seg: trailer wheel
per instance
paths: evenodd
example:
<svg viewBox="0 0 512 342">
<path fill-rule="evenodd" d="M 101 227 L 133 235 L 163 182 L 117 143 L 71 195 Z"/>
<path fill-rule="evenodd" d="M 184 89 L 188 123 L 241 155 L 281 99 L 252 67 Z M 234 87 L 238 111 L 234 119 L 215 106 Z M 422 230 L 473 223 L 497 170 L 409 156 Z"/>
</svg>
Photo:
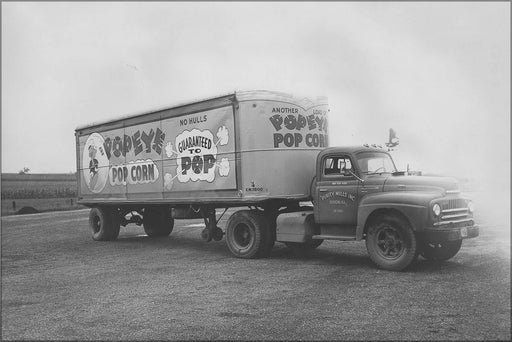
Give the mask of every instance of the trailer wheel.
<svg viewBox="0 0 512 342">
<path fill-rule="evenodd" d="M 233 255 L 240 258 L 244 258 L 248 259 L 261 257 L 268 253 L 268 234 L 268 222 L 265 218 L 262 213 L 256 211 L 243 210 L 233 213 L 227 222 L 226 237 L 226 242 L 229 249 Z"/>
<path fill-rule="evenodd" d="M 174 225 L 174 219 L 172 218 L 170 209 L 168 207 L 156 206 L 152 206 L 144 209 L 143 216 L 143 225 L 145 233 L 150 237 L 154 238 L 161 237 L 165 237 L 170 235 L 173 229 Z"/>
<path fill-rule="evenodd" d="M 395 271 L 399 271 L 403 270 L 410 265 L 413 261 L 417 259 L 418 253 L 417 242 L 416 237 L 409 224 L 406 220 L 396 215 L 384 215 L 372 223 L 368 230 L 366 240 L 366 246 L 371 259 L 378 267 L 388 270 Z"/>
<path fill-rule="evenodd" d="M 453 241 L 447 241 L 440 243 L 434 243 L 422 242 L 421 247 L 421 256 L 428 260 L 435 261 L 444 261 L 449 259 L 453 257 L 458 253 L 460 249 L 462 244 L 462 240 L 457 240 Z"/>
<path fill-rule="evenodd" d="M 118 237 L 120 229 L 120 225 L 119 218 L 115 210 L 107 207 L 92 207 L 89 216 L 89 225 L 91 232 L 93 240 L 100 241 L 109 241 L 114 240 Z"/>
</svg>

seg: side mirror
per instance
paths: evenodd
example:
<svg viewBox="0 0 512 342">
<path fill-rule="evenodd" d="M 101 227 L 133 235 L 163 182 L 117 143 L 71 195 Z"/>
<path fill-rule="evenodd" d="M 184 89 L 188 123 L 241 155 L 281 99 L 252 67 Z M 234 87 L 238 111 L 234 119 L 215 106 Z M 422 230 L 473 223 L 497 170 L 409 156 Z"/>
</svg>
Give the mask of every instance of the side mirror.
<svg viewBox="0 0 512 342">
<path fill-rule="evenodd" d="M 353 176 L 353 171 L 352 173 L 350 169 L 343 169 L 343 176 Z"/>
<path fill-rule="evenodd" d="M 350 170 L 346 170 L 345 168 L 344 173 L 345 176 L 345 173 L 348 173 L 348 175 L 352 176 L 359 180 L 362 183 L 364 183 L 364 180 L 356 175 L 353 171 L 349 169 Z"/>
</svg>

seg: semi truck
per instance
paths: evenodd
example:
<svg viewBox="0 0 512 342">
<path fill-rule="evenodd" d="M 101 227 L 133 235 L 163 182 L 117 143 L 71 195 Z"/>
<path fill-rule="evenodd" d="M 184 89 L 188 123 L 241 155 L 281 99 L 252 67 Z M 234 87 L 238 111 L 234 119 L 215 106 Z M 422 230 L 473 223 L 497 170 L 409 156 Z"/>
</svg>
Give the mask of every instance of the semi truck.
<svg viewBox="0 0 512 342">
<path fill-rule="evenodd" d="M 277 240 L 297 252 L 316 249 L 324 240 L 355 241 L 364 240 L 371 260 L 380 268 L 395 271 L 406 270 L 420 255 L 429 260 L 446 261 L 458 253 L 464 239 L 478 237 L 479 227 L 474 223 L 472 201 L 463 195 L 455 179 L 446 177 L 411 176 L 397 170 L 389 151 L 374 145 L 329 147 L 328 103 L 325 97 L 302 97 L 280 92 L 262 91 L 238 91 L 233 93 L 79 127 L 75 130 L 77 163 L 78 203 L 90 207 L 89 222 L 92 238 L 99 241 L 116 240 L 121 227 L 133 222 L 141 226 L 150 238 L 169 237 L 177 219 L 203 219 L 205 226 L 200 235 L 206 241 L 225 239 L 230 252 L 238 258 L 258 258 L 268 256 Z M 237 209 L 230 216 L 225 227 L 219 227 L 220 217 L 230 208 Z"/>
</svg>

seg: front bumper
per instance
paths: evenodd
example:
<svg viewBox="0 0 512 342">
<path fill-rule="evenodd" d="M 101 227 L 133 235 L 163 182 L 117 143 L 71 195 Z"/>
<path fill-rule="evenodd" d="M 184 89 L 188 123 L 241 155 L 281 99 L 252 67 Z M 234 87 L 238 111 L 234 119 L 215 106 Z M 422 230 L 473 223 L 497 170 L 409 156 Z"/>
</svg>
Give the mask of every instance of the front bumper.
<svg viewBox="0 0 512 342">
<path fill-rule="evenodd" d="M 424 239 L 429 242 L 434 243 L 439 243 L 445 241 L 449 241 L 465 239 L 472 238 L 479 236 L 479 227 L 476 225 L 467 226 L 452 228 L 434 228 L 430 227 L 424 229 Z"/>
</svg>

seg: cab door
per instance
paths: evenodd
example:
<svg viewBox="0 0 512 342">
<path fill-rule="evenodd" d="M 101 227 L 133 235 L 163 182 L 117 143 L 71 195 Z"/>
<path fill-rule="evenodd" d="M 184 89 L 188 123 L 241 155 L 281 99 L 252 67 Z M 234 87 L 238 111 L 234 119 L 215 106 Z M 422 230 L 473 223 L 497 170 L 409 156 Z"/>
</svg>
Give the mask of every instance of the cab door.
<svg viewBox="0 0 512 342">
<path fill-rule="evenodd" d="M 354 175 L 356 172 L 353 161 L 349 155 L 341 154 L 336 155 L 326 155 L 321 162 L 320 174 L 318 175 L 319 179 L 316 184 L 316 201 L 314 211 L 317 223 L 324 224 L 349 225 L 357 225 L 358 191 L 359 181 Z"/>
</svg>

